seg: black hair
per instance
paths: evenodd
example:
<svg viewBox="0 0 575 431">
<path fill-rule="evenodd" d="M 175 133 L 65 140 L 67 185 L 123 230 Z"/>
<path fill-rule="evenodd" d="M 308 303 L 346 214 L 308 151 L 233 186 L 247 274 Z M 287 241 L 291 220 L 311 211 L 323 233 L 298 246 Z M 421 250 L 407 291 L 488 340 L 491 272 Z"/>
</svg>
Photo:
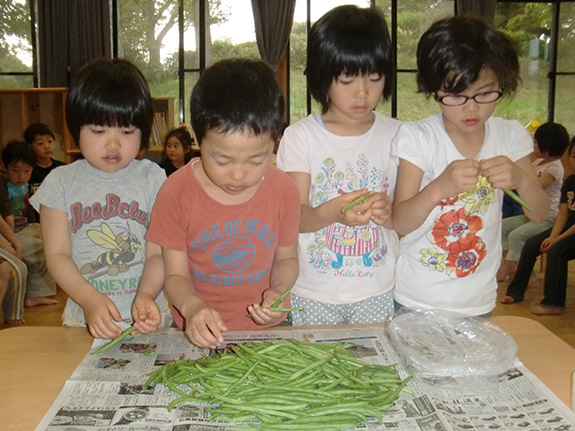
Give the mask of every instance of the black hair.
<svg viewBox="0 0 575 431">
<path fill-rule="evenodd" d="M 27 143 L 23 141 L 13 140 L 9 141 L 3 149 L 1 155 L 4 166 L 6 169 L 10 164 L 15 163 L 22 162 L 33 167 L 36 165 L 36 155 L 32 147 Z"/>
<path fill-rule="evenodd" d="M 26 128 L 24 132 L 24 139 L 28 144 L 32 145 L 34 141 L 37 136 L 50 136 L 55 141 L 55 136 L 53 132 L 47 124 L 41 123 L 33 123 Z"/>
<path fill-rule="evenodd" d="M 306 73 L 308 87 L 313 98 L 321 104 L 323 114 L 327 111 L 329 104 L 328 91 L 334 80 L 343 73 L 350 76 L 377 74 L 385 78 L 383 93 L 383 100 L 387 100 L 391 95 L 393 84 L 395 64 L 391 40 L 384 16 L 378 9 L 366 8 L 360 8 L 354 5 L 343 5 L 330 10 L 314 23 L 308 36 Z"/>
<path fill-rule="evenodd" d="M 534 134 L 534 138 L 541 152 L 547 152 L 550 157 L 561 157 L 566 150 L 569 144 L 569 135 L 565 127 L 561 124 L 552 122 L 547 122 L 538 127 Z"/>
<path fill-rule="evenodd" d="M 459 15 L 435 21 L 422 36 L 417 46 L 417 82 L 419 92 L 429 96 L 440 90 L 449 93 L 460 93 L 477 81 L 481 72 L 486 69 L 491 69 L 498 79 L 501 90 L 504 94 L 511 94 L 515 91 L 520 79 L 519 74 L 520 69 L 516 45 L 510 38 L 481 19 L 476 17 Z"/>
<path fill-rule="evenodd" d="M 178 139 L 182 146 L 184 150 L 184 159 L 187 163 L 191 158 L 191 149 L 193 140 L 189 132 L 183 127 L 179 127 L 168 132 L 164 139 L 164 143 L 168 143 L 167 142 L 169 138 L 174 137 Z M 164 144 L 164 155 L 166 150 L 166 146 Z"/>
<path fill-rule="evenodd" d="M 127 60 L 121 59 L 96 59 L 83 67 L 76 77 L 69 90 L 66 102 L 66 119 L 69 130 L 75 142 L 79 144 L 80 131 L 83 126 L 92 124 L 100 126 L 119 127 L 136 126 L 141 132 L 141 140 L 140 149 L 148 148 L 153 118 L 152 100 L 146 79 L 137 67 Z"/>
<path fill-rule="evenodd" d="M 267 134 L 275 141 L 281 134 L 284 108 L 284 100 L 275 75 L 271 68 L 261 60 L 237 59 L 227 59 L 216 63 L 204 71 L 194 88 L 191 95 L 191 123 L 197 144 L 201 146 L 201 143 L 208 130 L 213 130 L 219 133 L 227 133 L 247 130 L 256 135 Z"/>
</svg>

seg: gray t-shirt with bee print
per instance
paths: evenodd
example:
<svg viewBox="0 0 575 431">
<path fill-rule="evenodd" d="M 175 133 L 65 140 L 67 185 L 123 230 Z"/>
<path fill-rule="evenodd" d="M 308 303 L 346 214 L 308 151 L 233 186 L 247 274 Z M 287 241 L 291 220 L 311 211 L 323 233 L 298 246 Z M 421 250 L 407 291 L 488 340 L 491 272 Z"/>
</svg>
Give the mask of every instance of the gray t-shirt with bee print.
<svg viewBox="0 0 575 431">
<path fill-rule="evenodd" d="M 131 323 L 131 305 L 140 281 L 144 265 L 146 241 L 144 237 L 148 227 L 151 211 L 159 189 L 166 178 L 165 173 L 158 165 L 148 160 L 133 160 L 126 168 L 111 174 L 92 167 L 86 160 L 79 160 L 71 164 L 56 168 L 48 175 L 30 201 L 37 211 L 41 205 L 67 213 L 72 258 L 85 280 L 114 302 L 126 323 Z M 63 326 L 86 326 L 83 309 L 69 298 L 62 317 Z M 172 321 L 165 296 L 161 292 L 156 301 L 160 308 L 164 325 Z"/>
</svg>

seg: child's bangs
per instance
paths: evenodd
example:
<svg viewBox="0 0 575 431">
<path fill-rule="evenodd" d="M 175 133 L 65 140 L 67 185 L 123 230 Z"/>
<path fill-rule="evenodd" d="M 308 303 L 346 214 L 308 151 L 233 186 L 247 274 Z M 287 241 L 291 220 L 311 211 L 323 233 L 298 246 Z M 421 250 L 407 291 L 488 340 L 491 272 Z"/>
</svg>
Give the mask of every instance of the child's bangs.
<svg viewBox="0 0 575 431">
<path fill-rule="evenodd" d="M 374 56 L 373 50 L 368 49 L 355 52 L 339 52 L 339 57 L 335 62 L 341 65 L 340 69 L 334 76 L 338 76 L 342 73 L 349 76 L 354 76 L 370 74 L 378 74 L 384 77 L 385 73 L 385 65 L 387 60 L 383 54 L 384 53 L 376 52 Z"/>
<path fill-rule="evenodd" d="M 85 114 L 86 124 L 92 124 L 111 127 L 125 127 L 134 126 L 141 128 L 146 118 L 143 114 L 144 104 L 135 97 L 131 97 L 126 94 L 119 93 L 115 94 L 110 94 L 109 97 L 103 97 L 92 100 L 92 103 L 88 106 Z"/>
</svg>

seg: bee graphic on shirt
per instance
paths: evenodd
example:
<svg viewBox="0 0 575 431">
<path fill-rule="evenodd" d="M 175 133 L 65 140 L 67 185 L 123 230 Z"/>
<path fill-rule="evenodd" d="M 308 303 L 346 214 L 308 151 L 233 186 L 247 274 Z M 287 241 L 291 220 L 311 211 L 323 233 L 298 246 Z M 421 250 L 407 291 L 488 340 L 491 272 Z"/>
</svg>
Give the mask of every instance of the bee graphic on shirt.
<svg viewBox="0 0 575 431">
<path fill-rule="evenodd" d="M 81 269 L 82 274 L 95 274 L 90 277 L 91 278 L 106 274 L 113 276 L 126 271 L 132 266 L 144 262 L 142 261 L 131 263 L 135 258 L 137 252 L 143 248 L 136 235 L 132 234 L 129 230 L 115 234 L 107 223 L 102 223 L 99 230 L 95 229 L 91 229 L 87 231 L 87 235 L 93 243 L 108 250 L 97 257 L 94 261 L 84 264 Z M 104 272 L 96 273 L 99 269 L 107 268 Z"/>
</svg>

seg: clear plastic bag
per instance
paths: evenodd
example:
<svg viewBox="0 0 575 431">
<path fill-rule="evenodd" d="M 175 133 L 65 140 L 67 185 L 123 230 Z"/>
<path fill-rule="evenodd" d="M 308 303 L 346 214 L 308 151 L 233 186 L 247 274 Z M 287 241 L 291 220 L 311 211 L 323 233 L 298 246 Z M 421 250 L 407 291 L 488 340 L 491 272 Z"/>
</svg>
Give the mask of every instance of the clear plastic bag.
<svg viewBox="0 0 575 431">
<path fill-rule="evenodd" d="M 392 320 L 388 327 L 389 338 L 400 355 L 408 372 L 421 378 L 428 383 L 473 386 L 476 390 L 478 384 L 490 384 L 496 382 L 497 375 L 504 373 L 512 367 L 517 355 L 517 345 L 510 335 L 485 319 L 441 310 L 422 310 L 405 309 Z"/>
</svg>

